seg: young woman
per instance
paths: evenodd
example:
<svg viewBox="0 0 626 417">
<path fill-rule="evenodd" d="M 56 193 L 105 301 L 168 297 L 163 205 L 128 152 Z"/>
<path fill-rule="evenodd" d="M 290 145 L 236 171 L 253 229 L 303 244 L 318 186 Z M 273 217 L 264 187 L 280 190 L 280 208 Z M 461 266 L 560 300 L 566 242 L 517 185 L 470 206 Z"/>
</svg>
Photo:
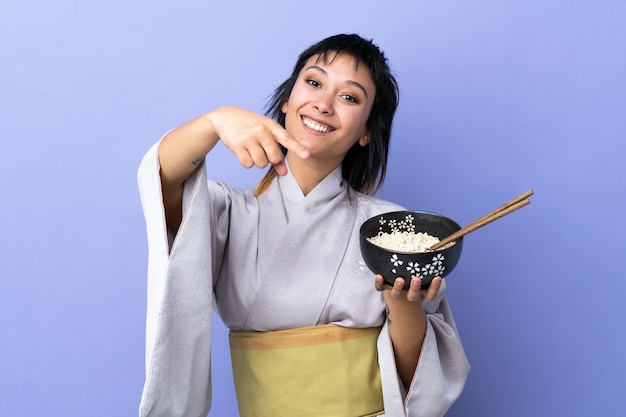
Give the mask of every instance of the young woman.
<svg viewBox="0 0 626 417">
<path fill-rule="evenodd" d="M 212 307 L 216 308 L 228 329 L 240 416 L 442 416 L 463 390 L 469 367 L 447 302 L 444 281 L 437 277 L 427 290 L 420 290 L 420 278 L 414 277 L 407 292 L 400 277 L 391 289 L 362 264 L 359 247 L 359 227 L 368 217 L 402 208 L 371 195 L 384 180 L 391 126 L 398 99 L 397 85 L 383 53 L 371 42 L 356 35 L 334 35 L 302 52 L 290 77 L 276 91 L 269 105 L 268 117 L 235 107 L 221 107 L 190 121 L 166 134 L 145 156 L 138 175 L 147 224 L 150 255 L 148 292 L 146 378 L 140 411 L 141 416 L 206 416 L 211 402 L 210 356 Z M 245 168 L 271 166 L 257 188 L 241 190 L 219 181 L 207 181 L 206 171 L 215 176 L 209 153 L 219 140 L 234 153 Z"/>
</svg>

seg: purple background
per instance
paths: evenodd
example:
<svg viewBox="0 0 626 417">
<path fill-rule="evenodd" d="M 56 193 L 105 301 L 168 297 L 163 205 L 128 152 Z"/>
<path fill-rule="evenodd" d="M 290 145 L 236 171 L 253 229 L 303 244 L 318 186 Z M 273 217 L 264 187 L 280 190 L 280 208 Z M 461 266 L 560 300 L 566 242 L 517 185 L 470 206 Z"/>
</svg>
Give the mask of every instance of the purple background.
<svg viewBox="0 0 626 417">
<path fill-rule="evenodd" d="M 473 368 L 465 391 L 448 416 L 625 416 L 623 390 L 626 385 L 624 243 L 626 124 L 626 4 L 622 1 L 386 1 L 253 2 L 165 1 L 3 0 L 0 6 L 0 231 L 0 416 L 136 416 L 143 381 L 146 272 L 145 228 L 136 187 L 136 170 L 143 153 L 168 129 L 224 103 L 260 111 L 273 88 L 287 77 L 298 53 L 311 43 L 337 32 L 356 32 L 373 39 L 387 52 L 401 86 L 402 98 L 395 125 L 388 180 L 380 195 L 414 209 L 440 212 L 465 224 L 531 187 L 535 192 L 531 205 L 467 237 L 461 263 L 448 279 L 449 297 Z M 237 416 L 224 329 L 218 322 L 214 341 L 214 416 Z M 253 184 L 261 173 L 242 169 L 221 145 L 212 159 L 223 166 L 223 178 L 241 186 Z"/>
</svg>

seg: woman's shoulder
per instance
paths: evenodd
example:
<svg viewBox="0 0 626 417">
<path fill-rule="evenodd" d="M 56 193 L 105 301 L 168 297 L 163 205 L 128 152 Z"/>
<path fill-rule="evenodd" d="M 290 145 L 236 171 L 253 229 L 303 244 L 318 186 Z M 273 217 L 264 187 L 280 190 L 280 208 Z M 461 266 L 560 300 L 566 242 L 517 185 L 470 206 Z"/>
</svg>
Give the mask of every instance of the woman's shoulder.
<svg viewBox="0 0 626 417">
<path fill-rule="evenodd" d="M 214 195 L 220 195 L 230 200 L 243 203 L 257 202 L 254 193 L 255 187 L 244 187 L 233 185 L 228 182 L 221 180 L 208 179 L 207 184 L 210 193 Z"/>
<path fill-rule="evenodd" d="M 358 200 L 359 211 L 361 215 L 369 217 L 388 212 L 404 210 L 406 209 L 399 204 L 374 196 L 356 192 Z"/>
</svg>

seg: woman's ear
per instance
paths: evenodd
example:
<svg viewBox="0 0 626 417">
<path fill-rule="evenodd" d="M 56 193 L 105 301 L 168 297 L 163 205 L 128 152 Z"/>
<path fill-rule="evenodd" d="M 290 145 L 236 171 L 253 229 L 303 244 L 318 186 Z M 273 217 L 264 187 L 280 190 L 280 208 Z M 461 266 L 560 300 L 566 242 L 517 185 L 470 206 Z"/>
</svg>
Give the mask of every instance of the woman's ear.
<svg viewBox="0 0 626 417">
<path fill-rule="evenodd" d="M 371 140 L 371 138 L 369 132 L 367 132 L 364 136 L 359 139 L 359 144 L 362 146 L 366 146 Z"/>
<path fill-rule="evenodd" d="M 282 106 L 281 109 L 282 113 L 287 113 L 288 106 L 287 101 L 285 101 Z"/>
</svg>

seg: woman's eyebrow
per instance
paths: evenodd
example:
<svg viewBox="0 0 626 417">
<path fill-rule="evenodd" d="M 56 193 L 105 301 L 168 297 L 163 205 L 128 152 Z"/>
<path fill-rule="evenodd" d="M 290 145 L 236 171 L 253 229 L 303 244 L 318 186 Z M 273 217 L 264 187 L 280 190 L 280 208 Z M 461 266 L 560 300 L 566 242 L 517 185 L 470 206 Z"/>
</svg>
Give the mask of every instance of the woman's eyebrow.
<svg viewBox="0 0 626 417">
<path fill-rule="evenodd" d="M 350 85 L 354 86 L 360 89 L 364 94 L 367 99 L 368 96 L 367 92 L 363 85 L 355 81 L 351 80 L 346 80 L 345 82 Z M 322 73 L 327 76 L 328 75 L 326 71 L 322 68 L 316 65 L 312 65 L 306 68 L 305 67 L 305 71 L 312 70 L 316 70 Z"/>
</svg>

